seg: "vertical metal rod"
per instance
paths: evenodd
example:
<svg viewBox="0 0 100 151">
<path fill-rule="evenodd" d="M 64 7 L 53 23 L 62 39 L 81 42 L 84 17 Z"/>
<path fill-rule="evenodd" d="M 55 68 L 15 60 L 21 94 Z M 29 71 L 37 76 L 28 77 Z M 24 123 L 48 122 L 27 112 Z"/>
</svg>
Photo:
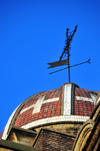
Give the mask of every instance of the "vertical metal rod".
<svg viewBox="0 0 100 151">
<path fill-rule="evenodd" d="M 69 81 L 70 83 L 70 68 L 69 57 L 70 57 L 69 50 L 69 43 L 68 45 L 69 41 L 68 36 L 68 31 L 69 29 L 67 27 L 67 33 L 66 34 L 67 38 L 67 42 L 68 46 L 67 44 L 68 48 L 67 52 L 68 54 L 68 71 Z"/>
<path fill-rule="evenodd" d="M 70 68 L 69 57 L 69 50 L 68 53 L 68 69 L 69 81 L 70 83 Z"/>
</svg>

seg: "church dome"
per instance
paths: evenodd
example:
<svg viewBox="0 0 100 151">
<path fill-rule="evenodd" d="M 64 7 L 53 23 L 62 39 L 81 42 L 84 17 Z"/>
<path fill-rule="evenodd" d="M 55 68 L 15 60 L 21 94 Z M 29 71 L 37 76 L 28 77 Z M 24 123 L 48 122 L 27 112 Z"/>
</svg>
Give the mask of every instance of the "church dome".
<svg viewBox="0 0 100 151">
<path fill-rule="evenodd" d="M 27 99 L 16 108 L 10 117 L 7 123 L 2 136 L 2 139 L 6 139 L 10 130 L 12 126 L 14 126 L 26 129 L 36 129 L 36 130 L 40 127 L 47 126 L 56 125 L 57 128 L 57 124 L 77 123 L 81 123 L 81 124 L 87 120 L 90 116 L 94 108 L 95 103 L 97 95 L 97 93 L 93 91 L 88 90 L 81 88 L 80 89 L 78 85 L 71 83 L 67 83 L 63 85 L 60 88 L 48 91 L 38 93 L 32 96 Z M 63 128 L 62 128 L 63 130 L 65 129 Z M 61 125 L 60 128 L 61 130 Z"/>
</svg>

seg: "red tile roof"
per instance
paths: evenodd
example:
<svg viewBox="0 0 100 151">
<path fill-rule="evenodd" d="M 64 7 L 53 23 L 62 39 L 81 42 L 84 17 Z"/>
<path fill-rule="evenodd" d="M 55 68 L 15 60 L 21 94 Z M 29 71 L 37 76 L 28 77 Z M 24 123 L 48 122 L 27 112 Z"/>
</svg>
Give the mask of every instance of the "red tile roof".
<svg viewBox="0 0 100 151">
<path fill-rule="evenodd" d="M 17 118 L 14 125 L 20 127 L 24 125 L 37 120 L 51 117 L 56 116 L 60 116 L 61 114 L 61 100 L 62 90 L 62 86 L 61 88 L 53 90 L 52 90 L 45 92 L 39 94 L 30 99 L 29 100 L 23 107 L 21 110 L 21 111 L 17 117 Z M 91 95 L 92 93 L 91 91 L 84 89 L 76 87 L 75 87 L 74 91 L 76 92 L 71 92 L 75 94 L 74 97 L 73 101 L 74 106 L 73 111 L 74 109 L 74 115 L 86 116 L 90 116 L 94 108 L 94 102 L 92 101 L 88 101 L 88 99 L 92 99 Z M 44 103 L 41 105 L 40 112 L 36 113 L 32 113 L 34 109 L 34 105 L 41 96 L 45 96 L 45 99 L 43 101 L 50 99 L 56 98 L 59 97 L 59 100 L 57 101 L 50 102 Z M 26 111 L 22 112 L 22 110 L 27 108 L 32 105 L 33 105 L 32 108 L 27 109 Z M 88 98 L 86 100 L 82 100 L 81 97 Z M 80 97 L 80 101 L 79 98 L 77 101 L 77 96 L 79 96 Z"/>
<path fill-rule="evenodd" d="M 44 101 L 50 99 L 59 97 L 59 101 L 55 101 L 47 103 L 42 104 L 40 111 L 40 112 L 33 114 L 32 114 L 34 107 L 31 108 L 22 113 L 20 111 L 20 113 L 17 118 L 15 122 L 15 126 L 18 126 L 19 127 L 26 124 L 31 122 L 34 121 L 44 118 L 56 116 L 59 116 L 60 115 L 61 101 L 61 95 L 62 89 L 60 88 L 58 89 L 52 90 L 45 92 L 42 93 L 36 96 L 29 100 L 29 102 L 27 102 L 24 106 L 21 111 L 27 107 L 29 107 L 31 105 L 35 104 L 39 98 L 40 97 L 45 95 L 45 97 Z"/>
<path fill-rule="evenodd" d="M 86 119 L 90 116 L 94 108 L 94 104 L 96 99 L 97 93 L 95 92 L 84 89 L 77 87 L 77 85 L 69 83 L 68 85 L 66 84 L 61 87 L 60 88 L 44 92 L 42 92 L 32 96 L 26 100 L 19 106 L 15 112 L 14 116 L 12 118 L 10 122 L 9 120 L 9 127 L 7 127 L 6 128 L 7 134 L 10 128 L 8 128 L 12 126 L 14 126 L 12 125 L 19 127 L 26 125 L 26 126 L 31 123 L 33 124 L 32 122 L 35 122 L 35 125 L 33 126 L 36 126 L 36 123 L 39 127 L 39 122 L 43 121 L 48 122 L 49 118 L 50 119 L 55 119 L 50 117 L 54 117 L 57 119 L 55 120 L 56 121 L 52 120 L 52 122 L 56 122 L 58 121 L 56 120 L 60 118 L 61 121 L 63 121 L 62 118 L 67 121 L 66 119 L 70 120 L 69 116 L 72 115 L 76 115 L 76 121 L 78 117 L 77 117 L 78 115 L 80 120 L 81 118 L 81 116 L 85 116 Z M 75 119 L 75 117 L 73 116 L 72 117 L 74 121 Z M 2 133 L 0 136 L 1 139 L 2 135 Z M 38 120 L 38 125 L 36 121 Z M 68 107 L 68 112 L 66 112 L 67 110 Z M 68 86 L 67 88 L 66 90 L 66 86 Z M 42 124 L 44 123 L 40 123 L 40 125 Z M 28 126 L 29 128 L 32 126 Z M 50 120 L 49 123 L 51 122 Z"/>
<path fill-rule="evenodd" d="M 94 108 L 94 102 L 86 101 L 79 99 L 81 100 L 77 100 L 76 97 L 77 96 L 88 98 L 92 99 L 91 94 L 93 93 L 90 91 L 85 89 L 79 88 L 76 87 L 75 90 L 75 109 L 74 107 L 75 111 L 75 115 L 88 116 L 90 116 Z"/>
</svg>

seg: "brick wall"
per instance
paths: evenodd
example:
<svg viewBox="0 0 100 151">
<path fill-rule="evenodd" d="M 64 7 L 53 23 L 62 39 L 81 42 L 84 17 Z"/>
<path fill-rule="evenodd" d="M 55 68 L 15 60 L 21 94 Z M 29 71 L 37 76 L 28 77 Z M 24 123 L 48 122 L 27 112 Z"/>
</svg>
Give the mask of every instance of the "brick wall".
<svg viewBox="0 0 100 151">
<path fill-rule="evenodd" d="M 47 130 L 42 130 L 38 137 L 38 138 L 35 144 L 34 145 L 35 148 L 42 151 L 68 151 L 66 150 L 71 151 L 72 149 L 72 148 L 75 138 L 71 136 L 64 134 L 60 133 Z"/>
</svg>

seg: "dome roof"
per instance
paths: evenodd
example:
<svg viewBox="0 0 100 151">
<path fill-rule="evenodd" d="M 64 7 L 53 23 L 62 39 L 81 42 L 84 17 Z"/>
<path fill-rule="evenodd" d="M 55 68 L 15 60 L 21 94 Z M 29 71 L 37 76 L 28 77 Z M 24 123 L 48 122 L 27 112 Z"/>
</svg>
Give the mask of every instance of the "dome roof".
<svg viewBox="0 0 100 151">
<path fill-rule="evenodd" d="M 10 117 L 6 126 L 3 133 L 3 139 L 6 139 L 8 131 L 12 125 L 19 127 L 25 128 L 26 129 L 30 129 L 48 124 L 56 123 L 75 122 L 83 122 L 87 120 L 90 116 L 94 108 L 95 100 L 96 102 L 97 93 L 92 91 L 87 90 L 82 88 L 80 88 L 76 85 L 72 83 L 69 83 L 62 85 L 60 88 L 52 90 L 39 93 L 32 96 L 25 100 L 22 104 L 17 107 Z"/>
</svg>

